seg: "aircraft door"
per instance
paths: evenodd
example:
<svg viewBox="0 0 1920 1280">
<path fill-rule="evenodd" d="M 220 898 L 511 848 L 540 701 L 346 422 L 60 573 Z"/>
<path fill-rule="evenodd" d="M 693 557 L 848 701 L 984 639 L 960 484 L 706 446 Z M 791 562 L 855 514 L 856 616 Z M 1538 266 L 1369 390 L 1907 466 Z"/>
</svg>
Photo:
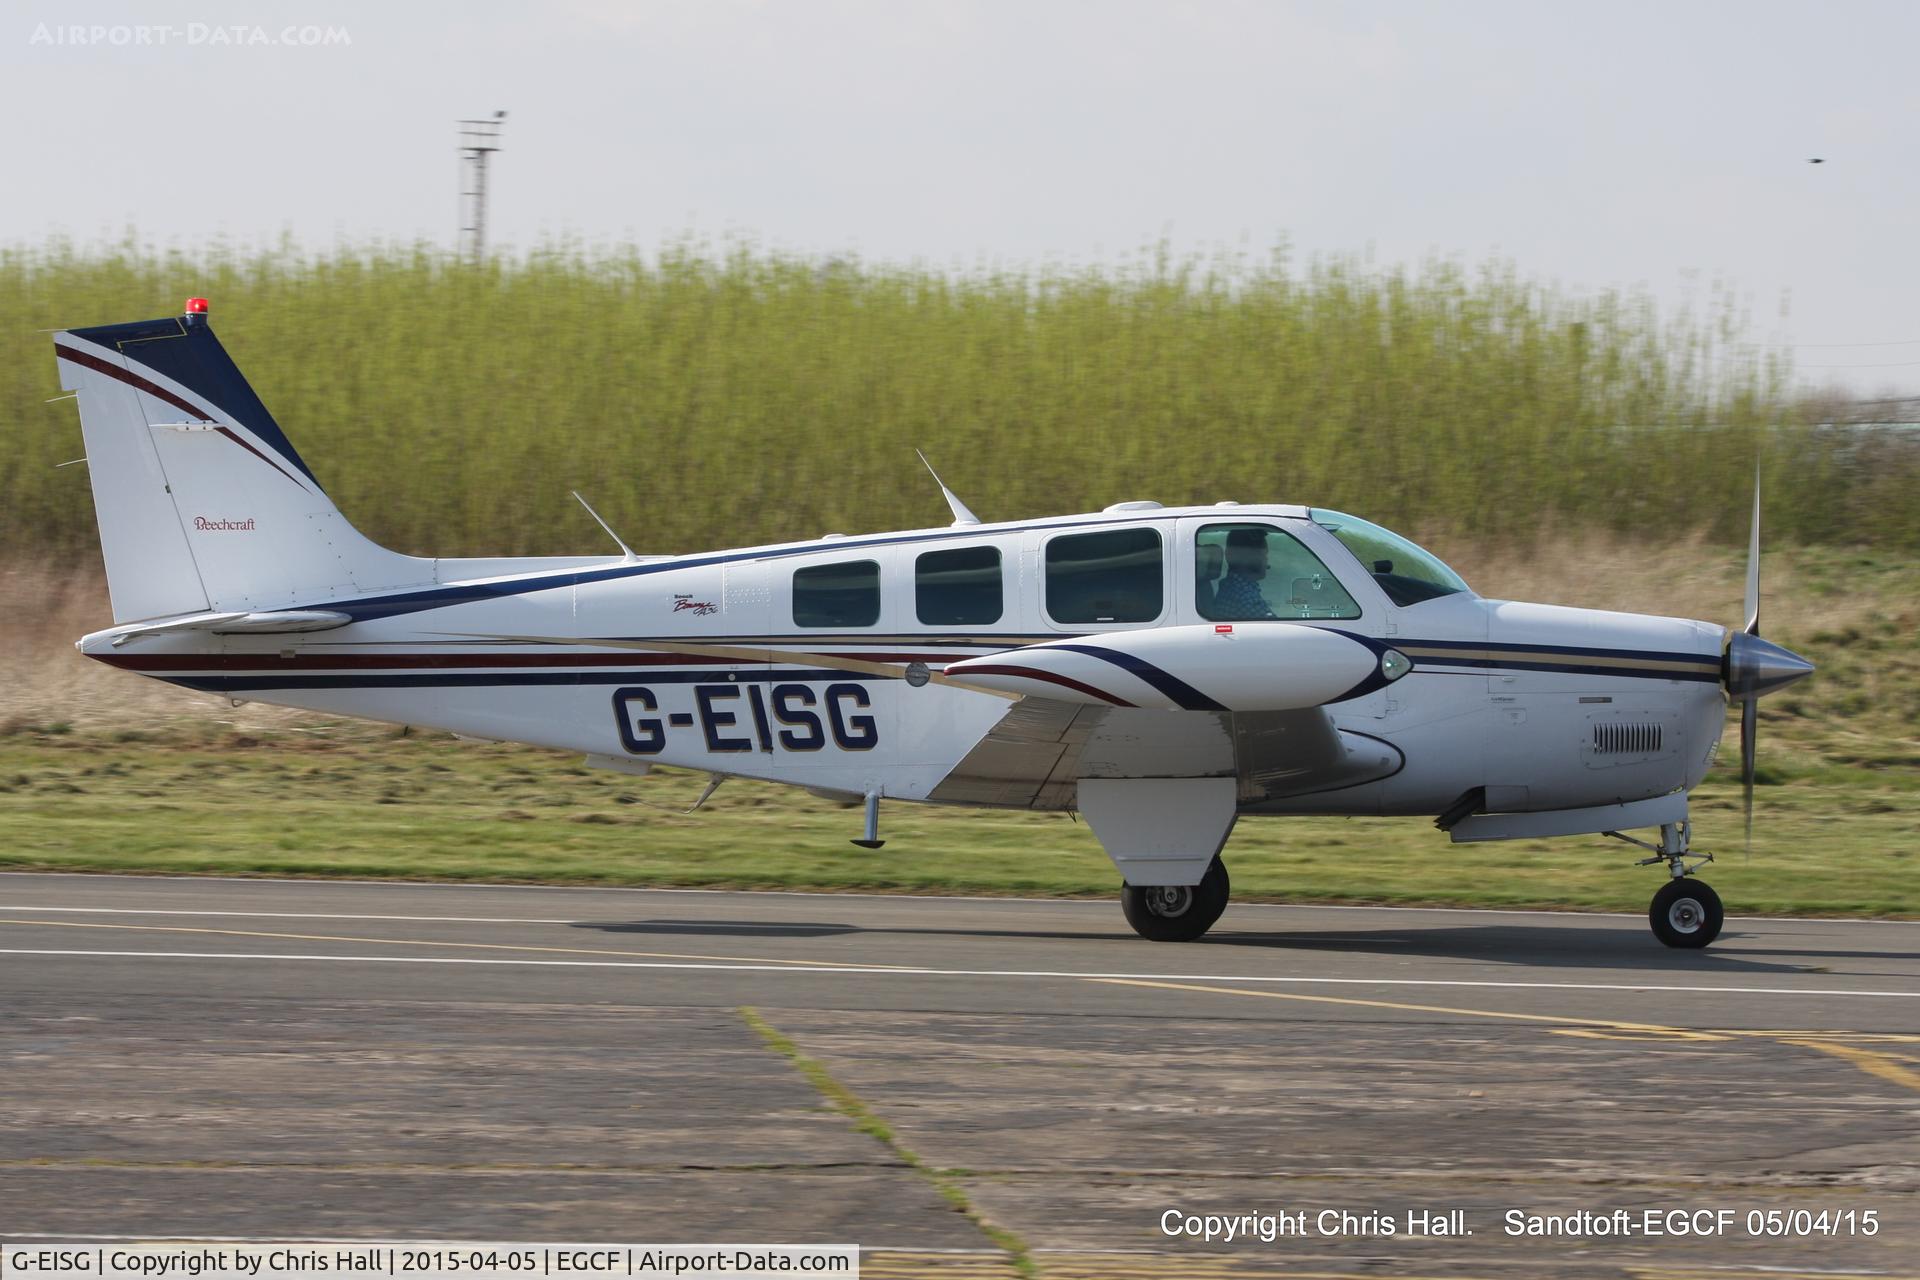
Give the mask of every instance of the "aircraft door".
<svg viewBox="0 0 1920 1280">
<path fill-rule="evenodd" d="M 775 777 L 797 785 L 854 796 L 884 787 L 885 766 L 891 763 L 900 680 L 862 667 L 887 665 L 899 646 L 897 556 L 891 547 L 865 547 L 838 553 L 826 551 L 779 563 L 774 571 L 773 629 L 789 658 L 776 657 L 766 677 L 763 706 Z"/>
</svg>

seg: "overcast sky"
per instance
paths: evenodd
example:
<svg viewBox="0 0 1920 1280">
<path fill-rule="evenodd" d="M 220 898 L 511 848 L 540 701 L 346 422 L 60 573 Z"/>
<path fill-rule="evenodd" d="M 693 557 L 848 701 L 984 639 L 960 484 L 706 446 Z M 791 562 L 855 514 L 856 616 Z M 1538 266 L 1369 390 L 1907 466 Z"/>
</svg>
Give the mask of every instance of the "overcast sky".
<svg viewBox="0 0 1920 1280">
<path fill-rule="evenodd" d="M 555 0 L 540 4 L 14 2 L 0 21 L 0 89 L 8 137 L 0 242 L 113 238 L 129 224 L 160 245 L 264 241 L 288 231 L 310 248 L 373 237 L 454 241 L 459 223 L 455 118 L 509 110 L 492 211 L 496 240 L 523 247 L 555 234 L 656 245 L 679 234 L 742 235 L 786 249 L 938 264 L 1114 261 L 1164 237 L 1180 250 L 1267 249 L 1285 238 L 1297 254 L 1368 252 L 1379 262 L 1496 255 L 1569 288 L 1643 287 L 1671 307 L 1723 280 L 1752 302 L 1752 338 L 1794 345 L 1802 375 L 1867 390 L 1920 390 L 1920 75 L 1920 5 L 1909 3 L 1206 3 L 793 0 L 772 3 Z"/>
</svg>

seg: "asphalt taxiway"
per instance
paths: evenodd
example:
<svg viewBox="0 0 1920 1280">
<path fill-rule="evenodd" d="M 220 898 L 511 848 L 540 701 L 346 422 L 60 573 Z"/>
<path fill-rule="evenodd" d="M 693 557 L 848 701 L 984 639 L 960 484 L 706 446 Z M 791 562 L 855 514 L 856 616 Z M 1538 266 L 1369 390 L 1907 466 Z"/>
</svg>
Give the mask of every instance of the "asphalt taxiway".
<svg viewBox="0 0 1920 1280">
<path fill-rule="evenodd" d="M 1235 905 L 1206 942 L 1155 946 L 1132 937 L 1113 903 L 14 874 L 0 876 L 1 1238 L 167 1237 L 861 1242 L 869 1275 L 1221 1276 L 1590 1274 L 1594 1275 L 1920 1274 L 1920 924 L 1737 919 L 1707 952 L 1667 951 L 1640 917 Z M 1505 1216 L 1608 1212 L 1736 1210 L 1732 1234 L 1568 1238 L 1505 1235 Z M 1168 1210 L 1183 1215 L 1306 1214 L 1307 1235 L 1208 1244 L 1162 1231 Z M 1749 1238 L 1771 1210 L 1828 1213 L 1826 1232 Z M 1407 1213 L 1459 1209 L 1471 1235 L 1408 1233 Z M 1354 1214 L 1355 1230 L 1318 1233 L 1323 1210 Z"/>
</svg>

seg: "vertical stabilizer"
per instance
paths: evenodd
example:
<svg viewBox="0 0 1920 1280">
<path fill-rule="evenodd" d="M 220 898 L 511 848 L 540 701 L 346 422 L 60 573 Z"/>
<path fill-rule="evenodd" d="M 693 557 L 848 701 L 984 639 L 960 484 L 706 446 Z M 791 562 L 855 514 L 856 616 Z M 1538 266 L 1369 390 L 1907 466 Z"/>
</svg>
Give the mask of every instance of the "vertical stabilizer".
<svg viewBox="0 0 1920 1280">
<path fill-rule="evenodd" d="M 63 388 L 76 392 L 114 616 L 117 624 L 208 610 L 275 609 L 431 579 L 431 562 L 390 552 L 366 539 L 347 523 L 215 337 L 202 299 L 192 299 L 183 317 L 64 331 L 54 337 Z"/>
</svg>

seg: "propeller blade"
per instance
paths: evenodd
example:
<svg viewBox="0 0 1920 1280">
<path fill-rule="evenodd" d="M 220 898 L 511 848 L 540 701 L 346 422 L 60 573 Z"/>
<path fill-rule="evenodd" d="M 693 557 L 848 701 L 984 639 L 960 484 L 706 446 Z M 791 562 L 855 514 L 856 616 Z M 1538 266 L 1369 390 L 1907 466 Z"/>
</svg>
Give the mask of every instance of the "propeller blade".
<svg viewBox="0 0 1920 1280">
<path fill-rule="evenodd" d="M 1760 468 L 1756 464 L 1756 474 L 1745 593 L 1745 632 L 1750 635 L 1759 635 L 1760 591 L 1760 521 L 1761 517 Z"/>
<path fill-rule="evenodd" d="M 1742 700 L 1742 718 L 1740 731 L 1741 753 L 1741 773 L 1744 795 L 1746 857 L 1750 858 L 1752 841 L 1756 760 L 1758 699 L 1753 696 Z"/>
</svg>

